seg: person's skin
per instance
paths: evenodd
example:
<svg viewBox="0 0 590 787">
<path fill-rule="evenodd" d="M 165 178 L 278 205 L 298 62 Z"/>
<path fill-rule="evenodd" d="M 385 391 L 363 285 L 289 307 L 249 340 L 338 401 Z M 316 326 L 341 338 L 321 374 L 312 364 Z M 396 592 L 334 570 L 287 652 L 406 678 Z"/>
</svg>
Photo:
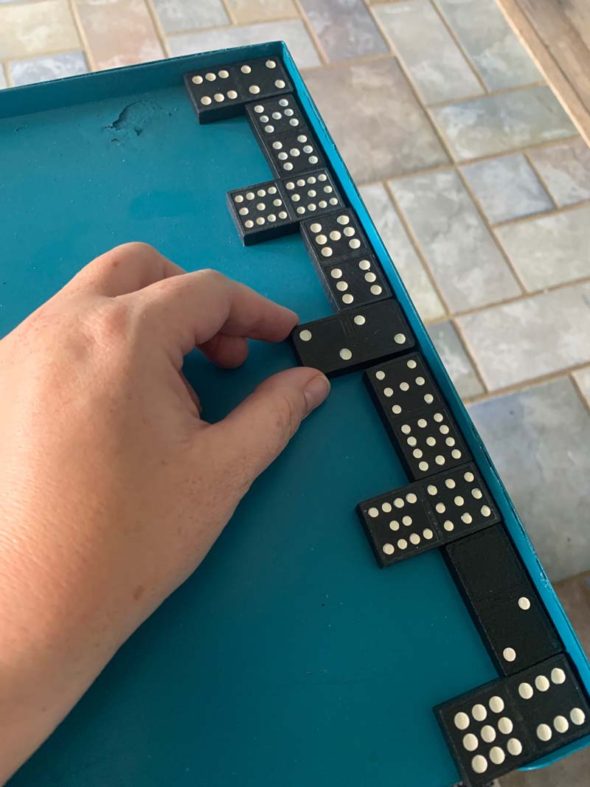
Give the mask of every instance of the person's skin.
<svg viewBox="0 0 590 787">
<path fill-rule="evenodd" d="M 330 385 L 320 371 L 296 367 L 270 377 L 221 422 L 210 424 L 201 418 L 198 397 L 182 376 L 183 357 L 195 347 L 221 367 L 237 367 L 247 359 L 247 338 L 273 342 L 284 340 L 297 322 L 297 315 L 209 269 L 187 274 L 145 244 L 126 244 L 94 260 L 65 287 L 0 342 L 0 783 L 4 782 L 56 727 L 131 633 L 197 568 L 254 480 L 284 448 L 304 417 L 327 397 Z"/>
</svg>

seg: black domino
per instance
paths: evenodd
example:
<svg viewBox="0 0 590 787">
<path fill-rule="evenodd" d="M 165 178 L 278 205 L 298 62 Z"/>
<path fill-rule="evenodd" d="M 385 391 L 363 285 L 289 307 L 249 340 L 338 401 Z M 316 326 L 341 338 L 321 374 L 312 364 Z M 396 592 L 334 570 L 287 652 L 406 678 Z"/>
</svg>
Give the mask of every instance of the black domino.
<svg viewBox="0 0 590 787">
<path fill-rule="evenodd" d="M 286 192 L 288 202 L 299 220 L 303 220 L 313 216 L 317 216 L 335 209 L 341 209 L 345 206 L 343 200 L 327 169 L 320 169 L 291 178 L 285 178 L 282 182 Z"/>
<path fill-rule="evenodd" d="M 292 94 L 247 104 L 246 111 L 249 121 L 256 136 L 261 140 L 261 144 L 266 147 L 268 143 L 263 140 L 292 133 L 304 128 L 308 129 L 308 123 L 299 105 Z"/>
<path fill-rule="evenodd" d="M 279 58 L 270 57 L 250 60 L 240 63 L 203 69 L 185 74 L 185 84 L 200 123 L 206 123 L 234 116 L 244 112 L 247 104 L 258 98 L 263 99 L 292 91 L 292 85 Z"/>
<path fill-rule="evenodd" d="M 498 523 L 501 519 L 487 489 L 474 464 L 468 464 L 388 492 L 360 503 L 356 509 L 365 528 L 379 565 L 386 566 L 406 559 L 422 552 L 465 537 Z"/>
<path fill-rule="evenodd" d="M 477 688 L 438 706 L 434 710 L 463 780 L 464 787 L 483 787 L 495 779 L 535 759 L 536 749 L 524 719 L 518 714 L 506 679 L 500 679 Z"/>
<path fill-rule="evenodd" d="M 422 483 L 416 483 L 364 501 L 357 506 L 357 510 L 378 563 L 382 568 L 415 556 L 425 551 L 438 547 L 443 543 L 440 531 L 436 523 L 426 497 L 426 493 Z"/>
<path fill-rule="evenodd" d="M 275 174 L 282 178 L 294 177 L 302 173 L 326 167 L 326 162 L 320 147 L 293 95 L 286 95 L 276 99 L 257 102 L 248 106 L 246 110 L 252 127 L 262 150 Z"/>
<path fill-rule="evenodd" d="M 500 522 L 500 515 L 483 480 L 474 464 L 470 463 L 430 477 L 423 483 L 428 502 L 433 512 L 433 516 L 447 543 L 469 535 Z"/>
<path fill-rule="evenodd" d="M 447 547 L 447 559 L 467 603 L 469 609 L 500 672 L 506 675 L 511 675 L 560 652 L 562 645 L 550 619 L 528 575 L 508 537 L 501 528 L 495 528 Z M 482 587 L 482 578 L 488 581 L 486 588 Z"/>
<path fill-rule="evenodd" d="M 520 766 L 530 763 L 590 733 L 590 708 L 587 697 L 566 655 L 558 655 L 515 675 L 494 681 L 442 704 L 434 709 L 466 787 L 480 787 Z"/>
<path fill-rule="evenodd" d="M 523 577 L 526 573 L 523 565 L 508 535 L 500 528 L 488 532 L 476 534 L 467 541 L 461 541 L 448 547 L 446 551 L 449 564 L 459 584 L 473 605 L 493 603 L 500 597 L 507 598 L 518 597 Z"/>
<path fill-rule="evenodd" d="M 294 329 L 291 336 L 292 344 L 298 361 L 301 365 L 314 367 L 332 376 L 363 368 L 380 360 L 411 350 L 416 343 L 398 303 L 391 298 L 362 307 L 345 310 L 334 316 L 300 325 Z"/>
<path fill-rule="evenodd" d="M 231 191 L 227 194 L 228 205 L 244 244 L 249 245 L 296 231 L 298 222 L 288 202 L 285 191 L 280 181 L 270 181 Z"/>
<path fill-rule="evenodd" d="M 380 265 L 371 253 L 364 254 L 354 254 L 347 258 L 343 258 L 337 263 L 330 265 L 316 265 L 318 272 L 330 298 L 338 310 L 365 305 L 382 299 L 391 297 L 391 291 Z"/>
<path fill-rule="evenodd" d="M 379 413 L 389 431 L 393 434 L 393 426 L 399 423 L 401 419 L 417 410 L 430 409 L 442 406 L 443 399 L 420 353 L 412 354 L 380 364 L 366 371 L 364 377 L 365 381 Z"/>
<path fill-rule="evenodd" d="M 417 480 L 470 461 L 471 457 L 457 426 L 447 410 L 438 406 L 433 408 L 429 407 L 413 411 L 400 419 L 391 429 L 393 440 L 411 478 Z"/>
<path fill-rule="evenodd" d="M 368 242 L 353 211 L 348 209 L 333 212 L 325 216 L 303 222 L 301 226 L 301 232 L 307 247 L 313 259 L 319 264 L 333 264 L 356 253 L 367 254 L 371 252 Z"/>
<path fill-rule="evenodd" d="M 559 654 L 507 679 L 510 694 L 517 711 L 521 715 L 534 746 L 539 757 L 549 753 L 590 733 L 590 709 L 587 697 L 568 659 L 564 654 Z"/>
</svg>

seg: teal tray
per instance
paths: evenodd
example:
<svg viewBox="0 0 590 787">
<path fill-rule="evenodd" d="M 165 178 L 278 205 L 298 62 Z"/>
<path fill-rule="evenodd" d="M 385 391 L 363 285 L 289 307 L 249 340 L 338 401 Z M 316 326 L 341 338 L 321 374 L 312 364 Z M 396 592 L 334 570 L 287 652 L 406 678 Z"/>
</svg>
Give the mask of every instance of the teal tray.
<svg viewBox="0 0 590 787">
<path fill-rule="evenodd" d="M 335 379 L 331 399 L 306 422 L 285 453 L 256 484 L 201 567 L 129 640 L 68 718 L 12 780 L 11 787 L 96 787 L 186 785 L 257 787 L 371 786 L 448 787 L 458 776 L 431 707 L 497 676 L 441 555 L 433 551 L 384 571 L 378 569 L 354 510 L 359 501 L 406 482 L 406 476 L 357 373 Z M 590 667 L 491 462 L 423 326 L 284 44 L 274 43 L 171 60 L 5 91 L 0 94 L 0 334 L 6 333 L 96 255 L 123 241 L 144 240 L 189 269 L 211 265 L 294 309 L 307 321 L 332 312 L 298 234 L 243 249 L 224 201 L 227 190 L 268 179 L 271 174 L 244 116 L 199 127 L 181 81 L 187 70 L 258 56 L 281 55 L 345 194 L 358 215 L 504 517 L 507 526 L 587 688 L 590 684 Z M 256 345 L 242 370 L 219 371 L 194 355 L 187 360 L 187 374 L 198 386 L 208 419 L 222 418 L 264 376 L 294 363 L 288 347 Z M 586 739 L 545 760 L 544 764 L 588 743 Z"/>
</svg>

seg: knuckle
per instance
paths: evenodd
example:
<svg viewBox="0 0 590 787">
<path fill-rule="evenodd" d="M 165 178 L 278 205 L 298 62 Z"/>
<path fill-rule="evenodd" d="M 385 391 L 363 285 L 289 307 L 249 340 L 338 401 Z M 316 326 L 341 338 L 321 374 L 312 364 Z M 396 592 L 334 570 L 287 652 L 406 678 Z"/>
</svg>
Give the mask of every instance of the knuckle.
<svg viewBox="0 0 590 787">
<path fill-rule="evenodd" d="M 223 274 L 216 270 L 212 268 L 204 268 L 197 271 L 197 276 L 201 279 L 206 283 L 215 284 L 225 282 L 226 278 Z"/>
<path fill-rule="evenodd" d="M 110 253 L 114 255 L 127 258 L 133 256 L 149 256 L 158 254 L 157 250 L 154 247 L 147 243 L 142 241 L 131 241 L 115 247 Z"/>
<path fill-rule="evenodd" d="M 98 273 L 102 274 L 114 271 L 121 266 L 127 264 L 132 260 L 139 260 L 146 263 L 159 254 L 155 248 L 144 242 L 135 241 L 119 245 L 94 260 L 89 267 Z"/>
<path fill-rule="evenodd" d="M 98 345 L 111 347 L 126 340 L 131 332 L 130 325 L 132 317 L 132 312 L 128 305 L 120 301 L 110 300 L 93 310 L 85 322 L 90 341 Z"/>
</svg>

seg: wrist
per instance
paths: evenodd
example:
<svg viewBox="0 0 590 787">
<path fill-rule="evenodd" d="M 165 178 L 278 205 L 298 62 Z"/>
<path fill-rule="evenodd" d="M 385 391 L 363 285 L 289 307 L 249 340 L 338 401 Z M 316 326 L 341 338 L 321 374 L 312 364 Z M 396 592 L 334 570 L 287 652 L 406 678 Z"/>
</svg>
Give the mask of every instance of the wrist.
<svg viewBox="0 0 590 787">
<path fill-rule="evenodd" d="M 69 564 L 63 563 L 58 572 L 59 557 L 55 552 L 49 553 L 42 542 L 32 543 L 26 538 L 27 527 L 12 522 L 1 530 L 4 542 L 0 550 L 0 630 L 2 634 L 2 647 L 0 651 L 0 785 L 6 780 L 51 733 L 87 689 L 121 643 L 113 637 L 117 628 L 99 620 L 100 596 L 91 599 L 92 593 L 75 591 L 76 583 L 72 575 L 81 569 L 69 555 Z M 38 533 L 50 529 L 50 525 L 40 528 L 37 521 L 31 532 Z"/>
</svg>

